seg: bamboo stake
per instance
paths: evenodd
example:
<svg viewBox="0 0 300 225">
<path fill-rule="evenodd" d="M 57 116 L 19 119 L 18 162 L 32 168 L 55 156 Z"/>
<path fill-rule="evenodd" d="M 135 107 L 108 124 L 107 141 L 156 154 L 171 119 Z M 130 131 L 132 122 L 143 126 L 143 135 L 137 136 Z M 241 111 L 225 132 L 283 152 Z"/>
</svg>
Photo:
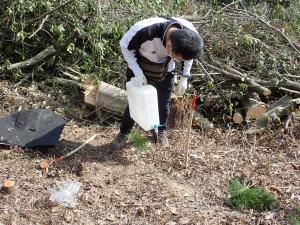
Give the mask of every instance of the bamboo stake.
<svg viewBox="0 0 300 225">
<path fill-rule="evenodd" d="M 194 93 L 192 100 L 192 104 L 190 110 L 190 116 L 188 126 L 188 134 L 186 146 L 185 151 L 185 168 L 189 167 L 188 166 L 188 157 L 190 141 L 190 136 L 192 125 L 195 108 L 196 102 L 196 96 Z"/>
<path fill-rule="evenodd" d="M 93 136 L 88 139 L 82 144 L 80 146 L 74 150 L 63 156 L 56 158 L 55 161 L 59 161 L 65 159 L 70 156 L 76 153 L 77 152 L 90 142 L 98 135 L 96 134 L 93 135 Z"/>
</svg>

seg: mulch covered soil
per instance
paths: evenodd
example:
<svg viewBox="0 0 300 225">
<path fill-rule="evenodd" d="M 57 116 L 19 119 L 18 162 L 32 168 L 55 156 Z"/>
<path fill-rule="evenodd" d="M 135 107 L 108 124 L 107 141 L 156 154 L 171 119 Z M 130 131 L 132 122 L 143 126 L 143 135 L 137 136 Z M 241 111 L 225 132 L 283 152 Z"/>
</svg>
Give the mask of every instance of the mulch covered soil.
<svg viewBox="0 0 300 225">
<path fill-rule="evenodd" d="M 17 190 L 10 194 L 0 193 L 0 224 L 46 224 L 87 224 L 165 224 L 169 225 L 182 224 L 281 224 L 287 224 L 287 218 L 300 201 L 300 182 L 299 161 L 300 153 L 299 120 L 293 121 L 287 129 L 250 135 L 231 129 L 224 130 L 215 128 L 210 131 L 193 130 L 191 136 L 189 168 L 185 169 L 184 147 L 187 131 L 182 129 L 169 131 L 171 148 L 164 148 L 150 143 L 145 151 L 138 151 L 129 141 L 124 150 L 116 152 L 110 151 L 109 144 L 118 131 L 118 127 L 113 124 L 104 127 L 90 121 L 69 118 L 57 147 L 45 152 L 13 148 L 0 150 L 0 184 L 7 178 L 16 181 Z M 63 93 L 59 95 L 53 90 L 41 89 L 33 84 L 26 88 L 2 89 L 1 106 L 1 116 L 5 116 L 24 105 L 31 107 L 49 107 L 62 115 L 67 111 L 71 114 L 76 112 L 79 100 L 71 101 Z M 233 177 L 240 177 L 247 181 L 249 185 L 260 186 L 274 194 L 279 201 L 274 210 L 259 212 L 252 210 L 237 211 L 226 205 L 225 200 L 228 195 L 228 182 Z M 76 207 L 67 208 L 49 200 L 49 188 L 55 188 L 57 183 L 68 179 L 77 181 L 82 184 L 76 198 Z M 54 162 L 54 155 L 64 154 L 76 148 L 95 133 L 99 136 L 77 153 L 64 161 Z M 39 165 L 45 159 L 49 165 L 45 170 L 40 169 Z M 1 83 L 2 87 L 8 87 L 7 84 Z"/>
</svg>

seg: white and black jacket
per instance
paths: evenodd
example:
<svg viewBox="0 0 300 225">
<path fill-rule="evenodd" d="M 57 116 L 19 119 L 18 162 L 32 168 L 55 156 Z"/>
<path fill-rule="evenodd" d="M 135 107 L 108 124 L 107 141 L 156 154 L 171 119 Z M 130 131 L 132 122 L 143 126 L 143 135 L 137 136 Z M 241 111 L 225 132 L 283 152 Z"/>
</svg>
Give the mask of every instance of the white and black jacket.
<svg viewBox="0 0 300 225">
<path fill-rule="evenodd" d="M 155 63 L 164 63 L 170 58 L 167 52 L 163 42 L 167 30 L 171 25 L 183 29 L 186 27 L 198 33 L 192 23 L 188 21 L 181 18 L 172 18 L 168 19 L 163 17 L 155 17 L 140 21 L 135 24 L 125 33 L 120 42 L 121 49 L 125 59 L 128 63 L 128 67 L 132 70 L 135 76 L 143 75 L 143 71 L 137 62 L 137 57 L 142 56 Z M 185 60 L 184 63 L 183 70 L 182 72 L 184 76 L 190 76 L 190 71 L 194 60 Z M 174 60 L 170 60 L 167 66 L 167 72 L 172 72 L 175 68 L 175 64 Z"/>
</svg>

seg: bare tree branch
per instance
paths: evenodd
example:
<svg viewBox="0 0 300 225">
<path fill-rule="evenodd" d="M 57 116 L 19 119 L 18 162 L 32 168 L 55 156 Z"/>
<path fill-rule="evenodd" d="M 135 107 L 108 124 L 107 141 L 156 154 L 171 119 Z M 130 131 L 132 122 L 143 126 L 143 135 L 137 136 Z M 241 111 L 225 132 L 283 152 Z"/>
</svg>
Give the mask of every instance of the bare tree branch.
<svg viewBox="0 0 300 225">
<path fill-rule="evenodd" d="M 58 10 L 73 2 L 75 0 L 69 0 L 64 3 L 51 10 L 50 10 L 43 14 L 35 18 L 31 19 L 26 22 L 30 23 L 35 22 L 35 21 L 45 17 L 48 15 L 49 15 Z"/>
<path fill-rule="evenodd" d="M 285 40 L 290 46 L 291 47 L 299 54 L 300 54 L 299 46 L 300 45 L 290 40 L 282 31 L 277 28 L 273 26 L 263 19 L 257 15 L 249 11 L 245 10 L 235 10 L 237 11 L 244 12 L 254 17 L 260 21 L 262 23 L 268 27 L 274 30 L 284 39 L 285 39 Z"/>
<path fill-rule="evenodd" d="M 57 52 L 55 48 L 52 45 L 50 46 L 41 52 L 31 58 L 24 61 L 9 65 L 10 66 L 6 66 L 0 67 L 0 73 L 4 73 L 8 71 L 17 70 L 15 69 L 20 69 L 35 65 L 39 63 L 43 60 L 53 55 Z"/>
</svg>

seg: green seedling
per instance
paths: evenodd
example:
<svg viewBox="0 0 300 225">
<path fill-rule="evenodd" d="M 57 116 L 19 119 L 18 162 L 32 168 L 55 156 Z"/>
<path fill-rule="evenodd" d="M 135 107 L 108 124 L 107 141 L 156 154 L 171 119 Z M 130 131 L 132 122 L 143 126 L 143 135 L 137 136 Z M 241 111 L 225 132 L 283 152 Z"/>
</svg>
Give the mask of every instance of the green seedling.
<svg viewBox="0 0 300 225">
<path fill-rule="evenodd" d="M 145 151 L 147 145 L 147 141 L 148 142 L 146 137 L 142 136 L 138 131 L 133 131 L 129 134 L 128 139 L 133 142 L 134 147 L 135 147 L 140 151 Z"/>
<path fill-rule="evenodd" d="M 299 203 L 295 210 L 295 212 L 291 215 L 289 216 L 288 220 L 290 225 L 300 225 L 300 205 Z"/>
<path fill-rule="evenodd" d="M 232 208 L 240 210 L 245 209 L 254 209 L 260 211 L 272 208 L 276 202 L 277 201 L 271 193 L 265 192 L 262 188 L 256 187 L 258 188 L 251 188 L 246 185 L 244 181 L 240 181 L 237 179 L 232 179 L 229 183 L 229 196 L 227 200 L 227 204 L 231 206 Z"/>
</svg>

